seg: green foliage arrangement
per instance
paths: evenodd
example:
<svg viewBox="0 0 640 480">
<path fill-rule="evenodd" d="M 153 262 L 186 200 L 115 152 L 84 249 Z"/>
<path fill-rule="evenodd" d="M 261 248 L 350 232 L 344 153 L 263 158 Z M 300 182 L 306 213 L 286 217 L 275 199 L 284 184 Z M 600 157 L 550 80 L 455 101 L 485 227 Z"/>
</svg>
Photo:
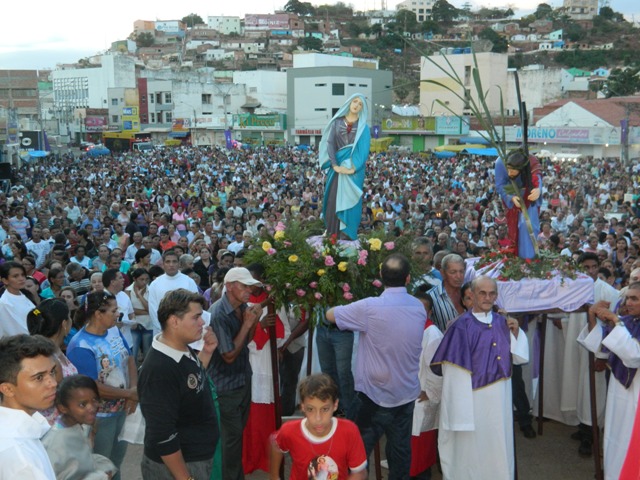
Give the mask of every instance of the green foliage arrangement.
<svg viewBox="0 0 640 480">
<path fill-rule="evenodd" d="M 264 266 L 267 289 L 274 300 L 276 307 L 291 306 L 308 308 L 318 305 L 329 307 L 347 304 L 360 299 L 378 295 L 384 290 L 378 274 L 380 266 L 385 258 L 392 253 L 402 253 L 410 257 L 411 237 L 392 239 L 381 231 L 375 231 L 369 234 L 360 236 L 356 241 L 339 241 L 336 236 L 310 236 L 309 228 L 296 222 L 292 222 L 287 225 L 280 223 L 276 226 L 274 234 L 261 238 L 246 253 L 244 259 L 247 264 L 258 262 Z"/>
<path fill-rule="evenodd" d="M 537 256 L 533 259 L 524 259 L 519 257 L 514 249 L 508 248 L 498 251 L 490 251 L 481 256 L 474 266 L 476 271 L 483 270 L 483 273 L 496 270 L 500 271 L 497 281 L 518 281 L 524 279 L 549 279 L 556 277 L 575 279 L 580 270 L 576 263 L 569 257 L 546 250 L 540 250 Z"/>
</svg>

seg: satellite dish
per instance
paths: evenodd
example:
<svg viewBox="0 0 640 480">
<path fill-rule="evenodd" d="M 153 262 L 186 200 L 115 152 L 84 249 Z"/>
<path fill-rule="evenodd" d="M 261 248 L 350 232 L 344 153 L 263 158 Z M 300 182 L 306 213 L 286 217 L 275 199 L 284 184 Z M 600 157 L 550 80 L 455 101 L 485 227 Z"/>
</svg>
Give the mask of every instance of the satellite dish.
<svg viewBox="0 0 640 480">
<path fill-rule="evenodd" d="M 492 48 L 493 48 L 493 44 L 494 43 L 489 40 L 485 39 L 480 39 L 472 43 L 472 47 L 474 52 L 478 53 L 491 52 Z"/>
</svg>

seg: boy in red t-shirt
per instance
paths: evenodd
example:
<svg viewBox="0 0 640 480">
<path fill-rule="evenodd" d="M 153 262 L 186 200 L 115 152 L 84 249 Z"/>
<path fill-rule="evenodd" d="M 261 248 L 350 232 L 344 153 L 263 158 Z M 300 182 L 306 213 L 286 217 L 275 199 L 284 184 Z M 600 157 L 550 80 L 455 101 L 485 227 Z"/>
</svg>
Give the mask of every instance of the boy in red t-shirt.
<svg viewBox="0 0 640 480">
<path fill-rule="evenodd" d="M 321 480 L 358 480 L 367 478 L 367 460 L 363 443 L 357 426 L 351 421 L 332 416 L 338 407 L 338 387 L 327 374 L 315 374 L 307 377 L 301 381 L 298 388 L 301 401 L 301 410 L 306 418 L 285 423 L 280 430 L 272 435 L 270 477 L 273 480 L 279 479 L 279 470 L 285 453 L 289 453 L 292 460 L 290 480 L 316 479 Z"/>
</svg>

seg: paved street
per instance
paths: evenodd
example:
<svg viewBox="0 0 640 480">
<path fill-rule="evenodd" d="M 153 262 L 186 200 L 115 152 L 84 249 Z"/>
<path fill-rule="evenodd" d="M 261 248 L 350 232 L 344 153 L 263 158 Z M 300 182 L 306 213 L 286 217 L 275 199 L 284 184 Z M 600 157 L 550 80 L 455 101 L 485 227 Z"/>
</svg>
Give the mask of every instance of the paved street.
<svg viewBox="0 0 640 480">
<path fill-rule="evenodd" d="M 518 433 L 517 438 L 517 452 L 518 480 L 585 480 L 593 478 L 594 473 L 593 460 L 580 458 L 577 453 L 578 442 L 572 441 L 569 437 L 576 429 L 552 421 L 544 424 L 544 435 L 533 440 L 527 440 Z M 141 480 L 139 463 L 142 450 L 142 446 L 130 446 L 123 467 L 122 480 Z M 268 478 L 267 473 L 257 472 L 247 476 L 247 480 L 263 480 Z M 434 471 L 433 480 L 441 479 L 441 475 Z M 369 479 L 374 479 L 376 475 L 372 472 Z M 384 479 L 386 477 L 386 470 L 382 469 Z"/>
</svg>

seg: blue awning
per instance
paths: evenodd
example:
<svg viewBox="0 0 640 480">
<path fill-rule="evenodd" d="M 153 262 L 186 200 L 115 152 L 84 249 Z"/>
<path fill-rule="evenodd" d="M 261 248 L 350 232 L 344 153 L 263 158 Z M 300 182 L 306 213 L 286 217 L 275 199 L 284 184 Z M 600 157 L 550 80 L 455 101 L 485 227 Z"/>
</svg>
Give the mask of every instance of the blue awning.
<svg viewBox="0 0 640 480">
<path fill-rule="evenodd" d="M 185 138 L 188 134 L 188 132 L 176 131 L 171 131 L 173 132 L 169 132 L 169 137 L 172 138 Z"/>
<path fill-rule="evenodd" d="M 479 149 L 475 148 L 470 148 L 468 149 L 464 149 L 463 152 L 466 153 L 475 155 L 486 156 L 498 156 L 497 150 L 494 148 Z"/>
<path fill-rule="evenodd" d="M 459 143 L 464 144 L 476 144 L 489 145 L 490 143 L 488 140 L 483 137 L 477 136 L 478 137 L 475 136 L 471 137 L 461 137 L 458 139 Z"/>
<path fill-rule="evenodd" d="M 448 151 L 437 151 L 439 152 L 435 152 L 435 157 L 438 158 L 451 158 L 456 156 L 456 153 Z"/>
</svg>

